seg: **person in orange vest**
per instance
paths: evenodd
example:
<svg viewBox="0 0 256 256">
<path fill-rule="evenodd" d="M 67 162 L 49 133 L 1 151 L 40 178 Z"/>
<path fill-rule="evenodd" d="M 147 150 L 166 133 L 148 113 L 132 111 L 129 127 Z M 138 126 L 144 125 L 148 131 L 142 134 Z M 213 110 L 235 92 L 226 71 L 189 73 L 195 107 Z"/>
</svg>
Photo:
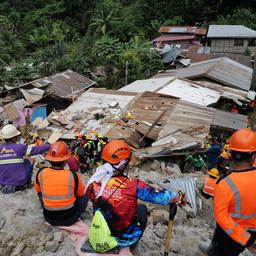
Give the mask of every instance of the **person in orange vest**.
<svg viewBox="0 0 256 256">
<path fill-rule="evenodd" d="M 42 140 L 38 134 L 36 132 L 33 136 L 33 146 L 40 146 L 44 144 Z"/>
<path fill-rule="evenodd" d="M 256 146 L 256 133 L 248 128 L 244 128 L 235 132 L 232 136 L 230 142 L 230 146 L 232 162 L 232 171 L 228 175 L 217 182 L 214 195 L 214 211 L 217 224 L 212 241 L 209 247 L 199 245 L 200 250 L 209 256 L 239 256 L 247 247 L 255 256 L 256 240 L 256 185 L 256 169 L 252 165 L 255 158 Z"/>
<path fill-rule="evenodd" d="M 67 226 L 74 224 L 85 210 L 88 201 L 86 196 L 84 194 L 84 188 L 79 174 L 68 169 L 64 169 L 66 162 L 71 155 L 66 145 L 62 140 L 51 145 L 50 149 L 45 158 L 47 160 L 51 163 L 52 167 L 50 168 L 44 168 L 38 171 L 34 184 L 36 192 L 37 192 L 43 208 L 43 214 L 46 221 L 54 226 L 60 225 Z"/>
<path fill-rule="evenodd" d="M 217 180 L 219 179 L 219 171 L 215 168 L 213 168 L 208 171 L 208 176 L 205 176 L 204 180 L 204 184 L 202 189 L 202 193 L 204 197 L 208 199 L 208 198 L 212 198 L 214 194 L 215 189 Z"/>
</svg>

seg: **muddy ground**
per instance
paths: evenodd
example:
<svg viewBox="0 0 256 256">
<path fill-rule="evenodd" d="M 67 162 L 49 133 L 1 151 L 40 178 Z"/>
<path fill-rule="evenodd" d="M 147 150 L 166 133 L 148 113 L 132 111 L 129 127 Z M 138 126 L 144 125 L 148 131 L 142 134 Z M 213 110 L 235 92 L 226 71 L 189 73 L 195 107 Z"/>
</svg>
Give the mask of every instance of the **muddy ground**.
<svg viewBox="0 0 256 256">
<path fill-rule="evenodd" d="M 36 193 L 33 188 L 24 191 L 9 195 L 3 195 L 0 191 L 0 256 L 51 256 L 55 255 L 64 256 L 76 256 L 72 242 L 67 236 L 66 232 L 46 226 L 43 219 L 42 212 Z M 202 209 L 200 209 L 195 218 L 182 209 L 178 209 L 173 228 L 172 251 L 173 256 L 198 256 L 202 255 L 198 249 L 198 242 L 209 242 L 214 228 L 214 220 L 212 212 L 212 200 L 207 200 L 201 197 L 202 203 Z M 163 255 L 164 247 L 166 236 L 168 216 L 168 208 L 158 207 L 152 211 L 143 237 L 134 251 L 132 255 L 139 256 L 157 256 Z M 130 176 L 137 176 L 153 184 L 171 174 L 164 170 L 165 165 L 155 161 L 130 170 Z M 90 204 L 86 210 L 87 214 L 84 221 L 89 224 L 92 217 L 92 208 Z M 199 187 L 204 174 L 201 172 L 186 175 L 197 177 Z M 83 180 L 87 180 L 87 175 L 83 173 Z M 153 205 L 148 204 L 149 209 L 153 209 Z M 178 174 L 173 174 L 174 178 Z"/>
</svg>

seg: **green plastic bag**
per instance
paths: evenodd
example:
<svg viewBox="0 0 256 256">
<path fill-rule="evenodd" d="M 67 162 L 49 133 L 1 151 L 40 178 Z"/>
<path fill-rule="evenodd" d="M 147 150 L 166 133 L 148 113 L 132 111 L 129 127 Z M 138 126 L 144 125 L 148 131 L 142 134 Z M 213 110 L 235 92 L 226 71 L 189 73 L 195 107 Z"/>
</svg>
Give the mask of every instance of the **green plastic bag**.
<svg viewBox="0 0 256 256">
<path fill-rule="evenodd" d="M 118 246 L 117 240 L 114 238 L 116 237 L 111 236 L 111 232 L 105 219 L 100 210 L 97 210 L 94 215 L 89 231 L 89 241 L 92 247 L 95 251 L 100 253 L 104 253 Z"/>
</svg>

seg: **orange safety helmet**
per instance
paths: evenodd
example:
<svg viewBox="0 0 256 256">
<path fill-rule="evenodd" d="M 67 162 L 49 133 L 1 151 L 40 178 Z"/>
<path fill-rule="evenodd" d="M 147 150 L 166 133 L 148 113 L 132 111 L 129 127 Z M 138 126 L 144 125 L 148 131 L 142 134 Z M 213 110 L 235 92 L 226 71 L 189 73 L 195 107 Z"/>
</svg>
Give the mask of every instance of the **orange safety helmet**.
<svg viewBox="0 0 256 256">
<path fill-rule="evenodd" d="M 68 160 L 71 156 L 71 154 L 65 142 L 61 141 L 59 141 L 51 145 L 49 152 L 46 154 L 45 159 L 52 162 L 60 162 Z"/>
<path fill-rule="evenodd" d="M 121 160 L 125 160 L 130 158 L 131 156 L 131 149 L 127 143 L 122 140 L 112 140 L 104 146 L 102 153 L 102 159 L 112 164 L 118 164 Z"/>
<path fill-rule="evenodd" d="M 230 150 L 242 152 L 255 152 L 256 150 L 256 134 L 255 132 L 248 128 L 244 128 L 237 131 L 231 136 L 230 143 Z"/>
</svg>

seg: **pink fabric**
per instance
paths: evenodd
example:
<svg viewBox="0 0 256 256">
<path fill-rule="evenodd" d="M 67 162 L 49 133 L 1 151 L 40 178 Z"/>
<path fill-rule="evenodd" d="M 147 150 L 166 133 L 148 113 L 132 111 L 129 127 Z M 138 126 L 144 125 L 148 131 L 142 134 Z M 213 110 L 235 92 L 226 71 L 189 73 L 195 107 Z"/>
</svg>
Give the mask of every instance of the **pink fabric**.
<svg viewBox="0 0 256 256">
<path fill-rule="evenodd" d="M 13 120 L 13 125 L 16 127 L 20 127 L 18 126 L 22 127 L 26 125 L 26 118 L 24 113 L 23 110 L 16 109 L 19 114 L 20 118 Z"/>
<path fill-rule="evenodd" d="M 85 224 L 81 219 L 71 226 L 58 226 L 59 228 L 70 232 L 70 236 L 69 234 L 70 239 L 74 242 L 75 249 L 78 255 L 81 256 L 98 256 L 102 255 L 109 256 L 118 256 L 115 254 L 108 254 L 86 253 L 81 251 L 80 249 L 85 241 L 88 239 L 89 230 L 89 226 Z M 122 256 L 133 256 L 128 247 L 126 248 L 122 248 L 119 254 L 117 255 Z"/>
</svg>

